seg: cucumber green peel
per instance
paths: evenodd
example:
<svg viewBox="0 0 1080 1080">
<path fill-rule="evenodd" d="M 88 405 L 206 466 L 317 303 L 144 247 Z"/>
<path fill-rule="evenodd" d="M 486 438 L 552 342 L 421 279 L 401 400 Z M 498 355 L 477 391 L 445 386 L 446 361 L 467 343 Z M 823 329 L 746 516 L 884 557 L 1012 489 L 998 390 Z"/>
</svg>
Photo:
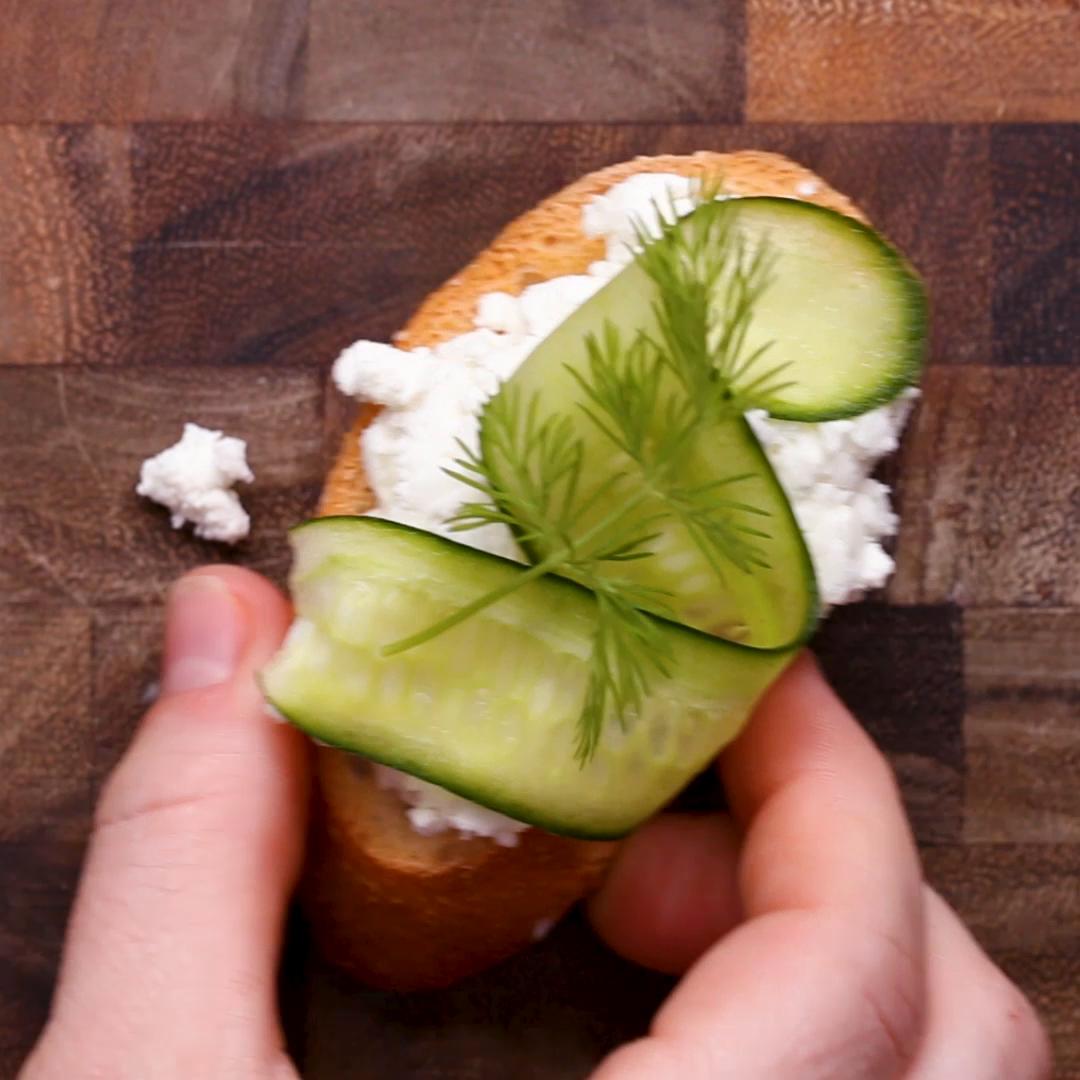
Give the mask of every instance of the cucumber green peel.
<svg viewBox="0 0 1080 1080">
<path fill-rule="evenodd" d="M 921 284 L 902 258 L 872 231 L 831 211 L 789 199 L 704 200 L 687 218 L 665 220 L 657 239 L 639 234 L 639 257 L 544 340 L 484 410 L 479 454 L 466 451 L 451 474 L 481 494 L 450 523 L 458 530 L 499 522 L 512 528 L 533 565 L 526 568 L 384 522 L 314 522 L 295 532 L 294 596 L 302 620 L 264 677 L 269 696 L 283 713 L 324 741 L 365 754 L 529 822 L 574 835 L 613 836 L 648 816 L 737 731 L 755 701 L 817 625 L 818 603 L 812 564 L 787 498 L 743 414 L 758 406 L 781 418 L 816 421 L 851 416 L 884 403 L 918 376 L 927 309 Z"/>
<path fill-rule="evenodd" d="M 283 648 L 260 675 L 265 695 L 288 720 L 318 739 L 406 771 L 521 820 L 561 833 L 592 838 L 616 837 L 632 829 L 670 799 L 740 729 L 756 701 L 794 653 L 752 649 L 648 616 L 672 661 L 670 674 L 655 678 L 638 711 L 604 727 L 586 763 L 571 755 L 587 686 L 598 611 L 593 595 L 576 584 L 553 576 L 534 579 L 433 641 L 387 657 L 381 647 L 434 621 L 474 597 L 528 573 L 520 564 L 478 552 L 435 535 L 373 518 L 321 518 L 293 529 L 290 539 L 296 554 L 290 584 L 298 618 Z"/>
<path fill-rule="evenodd" d="M 478 490 L 483 498 L 463 508 L 453 524 L 461 530 L 498 522 L 511 527 L 538 574 L 558 572 L 595 591 L 601 610 L 593 668 L 594 693 L 586 698 L 579 751 L 586 757 L 601 725 L 636 704 L 658 667 L 656 646 L 633 632 L 634 611 L 642 609 L 760 648 L 789 648 L 809 638 L 819 613 L 810 557 L 785 494 L 743 416 L 748 408 L 781 403 L 805 381 L 815 385 L 814 416 L 838 415 L 874 404 L 865 372 L 875 386 L 909 379 L 912 356 L 908 336 L 895 348 L 897 321 L 919 336 L 904 319 L 907 294 L 922 296 L 917 281 L 876 235 L 833 212 L 789 199 L 705 200 L 686 218 L 664 217 L 658 238 L 639 233 L 639 257 L 543 341 L 488 405 L 481 420 L 480 454 L 466 452 L 453 476 Z M 845 334 L 830 305 L 842 296 L 862 298 L 855 330 Z M 460 613 L 399 644 L 402 649 L 428 639 L 487 603 L 480 597 Z M 770 319 L 759 316 L 762 305 L 776 289 L 800 306 L 796 317 L 774 306 Z M 834 257 L 837 286 L 811 257 L 815 246 L 847 254 Z M 864 287 L 874 260 L 889 267 L 876 289 Z"/>
<path fill-rule="evenodd" d="M 542 341 L 486 408 L 481 425 L 482 458 L 465 461 L 486 498 L 501 508 L 501 518 L 476 507 L 474 517 L 509 523 L 532 562 L 543 562 L 562 539 L 576 540 L 618 506 L 623 530 L 656 533 L 649 546 L 660 556 L 616 568 L 640 589 L 667 591 L 666 610 L 680 622 L 763 647 L 779 647 L 809 637 L 817 616 L 813 576 L 803 540 L 772 468 L 742 418 L 747 409 L 765 407 L 775 415 L 818 420 L 861 412 L 892 397 L 917 374 L 926 312 L 922 288 L 900 257 L 871 231 L 830 210 L 788 199 L 750 198 L 704 202 L 687 217 L 666 220 L 659 238 L 641 237 L 639 258 Z M 570 480 L 543 462 L 546 446 L 528 456 L 530 428 L 565 423 L 580 455 Z M 594 500 L 573 515 L 554 509 L 579 474 L 593 482 Z M 834 306 L 845 296 L 851 301 L 855 328 L 838 325 Z M 831 262 L 814 262 L 813 251 L 827 251 Z M 521 420 L 526 401 L 530 424 Z"/>
</svg>

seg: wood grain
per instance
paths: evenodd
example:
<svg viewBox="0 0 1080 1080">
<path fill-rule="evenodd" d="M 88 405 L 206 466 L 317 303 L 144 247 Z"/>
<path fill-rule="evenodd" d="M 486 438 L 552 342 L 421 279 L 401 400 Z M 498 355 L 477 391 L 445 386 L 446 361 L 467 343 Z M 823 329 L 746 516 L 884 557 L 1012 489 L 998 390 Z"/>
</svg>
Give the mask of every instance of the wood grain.
<svg viewBox="0 0 1080 1080">
<path fill-rule="evenodd" d="M 0 286 L 0 364 L 60 364 L 75 356 L 89 363 L 124 359 L 131 311 L 130 266 L 126 248 L 130 233 L 129 135 L 126 131 L 102 128 L 20 127 L 0 125 L 0 252 L 4 252 Z"/>
<path fill-rule="evenodd" d="M 970 842 L 1080 843 L 1080 678 L 1080 613 L 1074 609 L 1028 610 L 1021 609 L 975 610 L 964 612 L 966 708 L 964 727 L 968 759 L 964 839 Z"/>
<path fill-rule="evenodd" d="M 163 605 L 159 603 L 147 605 L 115 604 L 101 605 L 95 610 L 93 627 L 94 665 L 91 701 L 99 729 L 92 760 L 97 789 L 117 763 L 130 742 L 139 719 L 156 699 L 159 689 L 159 671 L 163 634 Z"/>
<path fill-rule="evenodd" d="M 1058 952 L 1032 956 L 1005 947 L 994 950 L 995 960 L 1032 1003 L 1045 1024 L 1054 1049 L 1054 1077 L 1064 1080 L 1080 1077 L 1080 1010 L 1077 1006 L 1077 987 L 1080 983 L 1080 964 L 1077 959 L 1078 951 L 1074 935 L 1073 941 Z M 1044 905 L 1037 910 L 1042 913 Z"/>
<path fill-rule="evenodd" d="M 1080 126 L 1053 125 L 1049 126 L 994 128 L 991 139 L 995 284 L 993 300 L 995 359 L 1001 363 L 1074 364 L 1080 362 L 1080 219 L 1075 209 L 1080 201 Z M 1076 65 L 1080 70 L 1080 45 Z"/>
<path fill-rule="evenodd" d="M 12 1077 L 46 1016 L 70 899 L 87 832 L 94 782 L 94 764 L 99 726 L 91 705 L 91 617 L 87 610 L 37 602 L 31 605 L 3 604 L 0 609 L 0 714 L 5 720 L 0 732 L 0 1029 L 0 1076 Z"/>
<path fill-rule="evenodd" d="M 873 602 L 834 610 L 812 644 L 832 685 L 889 758 L 895 770 L 916 837 L 922 844 L 960 839 L 962 829 L 965 756 L 963 737 L 964 695 L 962 623 L 959 610 L 952 606 L 895 608 Z"/>
<path fill-rule="evenodd" d="M 585 134 L 537 129 L 411 127 L 393 130 L 361 125 L 319 125 L 285 129 L 277 125 L 199 126 L 156 125 L 137 129 L 133 165 L 136 232 L 135 277 L 139 306 L 138 355 L 149 362 L 172 363 L 194 355 L 211 362 L 242 362 L 260 358 L 325 365 L 345 345 L 361 336 L 385 338 L 402 324 L 422 297 L 489 241 L 505 221 L 549 191 L 608 158 L 617 139 L 596 128 Z M 505 184 L 506 169 L 518 175 L 516 186 Z"/>
<path fill-rule="evenodd" d="M 28 5 L 16 0 L 0 1 L 0 25 L 4 25 L 4 64 L 0 66 L 0 122 L 79 121 L 118 122 L 135 119 L 188 118 L 238 114 L 276 116 L 290 113 L 294 95 L 300 92 L 309 0 L 224 0 L 163 6 L 151 0 L 89 0 L 74 6 L 63 0 L 40 0 Z"/>
<path fill-rule="evenodd" d="M 0 791 L 0 842 L 27 840 L 31 833 L 45 826 L 64 825 L 86 817 L 89 810 L 97 730 L 90 704 L 91 676 L 91 619 L 86 610 L 37 605 L 5 605 L 0 611 L 0 668 L 5 674 L 0 686 L 0 716 L 18 718 L 18 723 L 5 723 L 0 734 L 0 775 L 5 779 Z M 48 686 L 48 695 L 41 693 L 43 683 Z"/>
<path fill-rule="evenodd" d="M 988 135 L 980 129 L 660 127 L 655 128 L 476 126 L 465 128 L 243 125 L 142 125 L 132 138 L 102 129 L 35 129 L 27 150 L 21 128 L 9 128 L 10 187 L 4 224 L 14 250 L 27 252 L 0 286 L 0 362 L 324 363 L 357 336 L 384 337 L 401 324 L 421 298 L 491 239 L 502 223 L 585 171 L 634 154 L 759 145 L 803 159 L 843 189 L 861 192 L 874 220 L 902 245 L 925 275 L 936 302 L 932 355 L 939 361 L 986 360 L 990 355 L 990 237 L 980 225 L 989 214 Z"/>
<path fill-rule="evenodd" d="M 47 1018 L 68 915 L 85 846 L 84 810 L 80 806 L 70 809 L 65 823 L 38 827 L 22 841 L 0 841 L 0 987 L 0 1077 L 14 1078 Z"/>
<path fill-rule="evenodd" d="M 270 363 L 327 366 L 345 346 L 362 337 L 386 339 L 399 324 L 401 311 L 413 307 L 423 293 L 429 267 L 419 249 L 389 251 L 376 264 L 374 251 L 350 247 L 230 247 L 217 245 L 209 247 L 142 248 L 133 256 L 137 305 L 133 349 L 142 364 L 176 366 L 190 362 L 247 367 Z"/>
<path fill-rule="evenodd" d="M 1080 369 L 962 367 L 930 369 L 924 382 L 924 395 L 899 464 L 901 527 L 896 557 L 898 570 L 888 588 L 889 599 L 900 604 L 952 602 L 966 606 L 1075 606 L 1080 604 L 1080 455 Z"/>
<path fill-rule="evenodd" d="M 80 606 L 120 601 L 147 602 L 159 599 L 171 579 L 198 563 L 236 558 L 280 580 L 289 562 L 283 530 L 311 511 L 322 476 L 322 372 L 253 366 L 233 371 L 206 368 L 57 370 L 0 368 L 0 500 L 0 597 L 30 602 L 47 598 Z M 232 551 L 169 529 L 167 511 L 133 494 L 141 460 L 175 442 L 188 419 L 248 439 L 248 458 L 258 480 L 252 492 L 241 492 L 254 522 L 253 536 Z"/>
<path fill-rule="evenodd" d="M 990 310 L 991 289 L 989 137 L 985 128 L 850 126 L 828 127 L 486 125 L 382 127 L 366 125 L 207 125 L 142 125 L 134 132 L 132 173 L 137 323 L 132 353 L 141 363 L 242 362 L 262 359 L 324 363 L 357 336 L 385 337 L 404 322 L 419 300 L 489 242 L 504 223 L 585 172 L 634 155 L 752 147 L 778 150 L 806 163 L 844 191 L 857 192 L 875 222 L 905 250 L 926 278 L 936 306 L 931 352 L 936 362 L 987 362 L 992 356 Z"/>
<path fill-rule="evenodd" d="M 510 0 L 438 0 L 399 0 L 387 5 L 312 0 L 303 115 L 309 119 L 409 121 L 544 120 L 627 121 L 738 119 L 743 105 L 742 4 L 733 0 L 551 0 L 525 4 Z"/>
<path fill-rule="evenodd" d="M 1076 44 L 1080 37 L 1080 10 L 1072 0 L 1012 0 L 1002 3 L 953 2 L 949 0 L 855 0 L 843 4 L 827 0 L 748 0 L 747 117 L 755 121 L 939 121 L 1080 120 L 1080 71 Z"/>
</svg>

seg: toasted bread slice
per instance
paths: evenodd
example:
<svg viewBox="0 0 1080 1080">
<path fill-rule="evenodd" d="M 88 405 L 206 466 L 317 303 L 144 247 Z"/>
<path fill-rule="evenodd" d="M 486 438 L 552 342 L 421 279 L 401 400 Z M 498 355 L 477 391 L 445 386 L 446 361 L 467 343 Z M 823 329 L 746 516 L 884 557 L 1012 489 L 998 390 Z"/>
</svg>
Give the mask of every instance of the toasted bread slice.
<svg viewBox="0 0 1080 1080">
<path fill-rule="evenodd" d="M 327 958 L 374 986 L 390 989 L 423 989 L 448 985 L 518 951 L 598 884 L 617 844 L 567 839 L 530 828 L 514 848 L 451 833 L 425 838 L 411 829 L 398 796 L 379 788 L 361 760 L 334 750 L 320 749 L 314 823 L 303 892 L 315 936 Z M 633 174 L 647 172 L 720 177 L 725 191 L 740 195 L 775 195 L 805 199 L 865 221 L 854 205 L 808 170 L 774 153 L 748 151 L 640 158 L 587 175 L 509 224 L 486 250 L 426 299 L 394 341 L 403 348 L 433 346 L 472 329 L 479 297 L 496 290 L 516 295 L 530 284 L 583 271 L 604 254 L 603 242 L 582 234 L 581 211 L 590 200 Z M 374 505 L 360 453 L 359 437 L 378 409 L 365 405 L 346 436 L 326 482 L 319 509 L 320 514 L 361 514 Z"/>
</svg>

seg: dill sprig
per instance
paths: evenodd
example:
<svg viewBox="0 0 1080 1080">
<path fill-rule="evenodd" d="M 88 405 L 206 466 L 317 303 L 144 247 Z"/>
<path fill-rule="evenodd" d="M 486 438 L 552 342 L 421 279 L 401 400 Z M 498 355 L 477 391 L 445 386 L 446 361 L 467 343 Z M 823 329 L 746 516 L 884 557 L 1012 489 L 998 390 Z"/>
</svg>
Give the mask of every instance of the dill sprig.
<svg viewBox="0 0 1080 1080">
<path fill-rule="evenodd" d="M 738 232 L 737 219 L 726 202 L 713 198 L 700 202 L 691 219 L 678 220 L 672 212 L 657 212 L 661 236 L 651 239 L 639 225 L 636 231 L 639 264 L 656 286 L 658 295 L 653 307 L 659 330 L 658 351 L 693 403 L 703 412 L 711 411 L 715 418 L 741 414 L 793 384 L 780 379 L 788 363 L 761 368 L 771 341 L 747 351 L 746 338 L 755 305 L 770 284 L 774 257 L 766 242 L 750 250 L 744 236 Z"/>
<path fill-rule="evenodd" d="M 747 351 L 746 339 L 754 305 L 768 286 L 772 260 L 766 243 L 751 252 L 713 188 L 704 187 L 693 215 L 682 219 L 657 207 L 658 237 L 637 228 L 637 261 L 655 286 L 654 333 L 640 331 L 627 341 L 611 321 L 585 340 L 585 364 L 566 367 L 582 394 L 574 411 L 543 415 L 538 394 L 526 398 L 511 380 L 487 406 L 483 416 L 484 452 L 464 447 L 448 474 L 478 493 L 449 523 L 458 532 L 498 523 L 509 527 L 525 549 L 541 552 L 540 560 L 511 580 L 422 631 L 382 649 L 389 656 L 430 640 L 533 580 L 551 573 L 570 578 L 594 592 L 597 621 L 575 752 L 583 764 L 592 757 L 608 719 L 624 725 L 640 713 L 656 678 L 669 676 L 673 656 L 651 613 L 673 617 L 666 590 L 644 585 L 619 572 L 618 566 L 655 556 L 651 546 L 673 520 L 681 525 L 722 582 L 729 564 L 748 574 L 769 567 L 762 542 L 770 537 L 759 525 L 767 513 L 738 495 L 755 474 L 741 473 L 702 484 L 684 482 L 704 433 L 789 385 L 780 380 L 786 365 L 763 366 L 768 344 Z M 586 476 L 583 422 L 600 433 L 618 464 L 599 476 Z"/>
<path fill-rule="evenodd" d="M 725 561 L 747 573 L 754 567 L 769 569 L 769 564 L 757 540 L 768 539 L 768 534 L 745 521 L 745 515 L 765 517 L 766 512 L 742 500 L 730 497 L 725 490 L 755 478 L 753 473 L 741 473 L 702 484 L 688 485 L 680 479 L 690 471 L 685 466 L 703 427 L 717 420 L 704 392 L 692 392 L 683 382 L 683 392 L 661 393 L 662 374 L 671 367 L 671 356 L 646 335 L 639 334 L 631 347 L 623 349 L 617 328 L 607 322 L 601 340 L 592 335 L 587 342 L 588 362 L 583 372 L 567 366 L 586 400 L 579 406 L 591 423 L 619 450 L 635 463 L 643 488 L 662 503 L 668 515 L 680 521 L 721 581 L 725 575 Z M 729 408 L 732 399 L 722 383 L 709 380 L 707 388 L 721 407 Z M 706 383 L 695 375 L 686 382 Z"/>
</svg>

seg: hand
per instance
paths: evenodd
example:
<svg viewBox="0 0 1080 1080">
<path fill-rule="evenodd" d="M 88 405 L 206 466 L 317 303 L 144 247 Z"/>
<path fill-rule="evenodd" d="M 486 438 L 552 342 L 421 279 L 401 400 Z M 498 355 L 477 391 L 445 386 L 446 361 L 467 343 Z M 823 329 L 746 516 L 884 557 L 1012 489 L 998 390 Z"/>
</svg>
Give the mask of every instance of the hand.
<svg viewBox="0 0 1080 1080">
<path fill-rule="evenodd" d="M 654 968 L 690 971 L 655 1020 L 652 1036 L 620 1050 L 599 1069 L 600 1080 L 717 1078 L 920 1077 L 1023 1080 L 1049 1073 L 1045 1036 L 1023 998 L 983 956 L 944 904 L 921 884 L 917 860 L 888 767 L 805 660 L 776 685 L 722 765 L 737 820 L 745 829 L 740 867 L 737 827 L 727 818 L 661 817 L 629 841 L 591 912 L 598 930 L 619 952 Z M 301 859 L 308 773 L 304 742 L 294 730 L 268 721 L 251 675 L 277 647 L 290 618 L 287 603 L 267 582 L 244 570 L 218 567 L 187 576 L 169 601 L 162 693 L 102 796 L 49 1023 L 22 1080 L 99 1076 L 117 1080 L 162 1076 L 297 1077 L 283 1050 L 275 1000 L 275 972 L 285 912 Z"/>
<path fill-rule="evenodd" d="M 733 816 L 663 815 L 629 839 L 589 912 L 598 933 L 620 954 L 656 969 L 686 974 L 653 1021 L 650 1035 L 613 1053 L 592 1080 L 716 1080 L 729 1077 L 741 1080 L 885 1080 L 1034 1080 L 1051 1075 L 1049 1043 L 1028 1002 L 983 953 L 943 900 L 923 882 L 918 858 L 890 768 L 806 656 L 769 691 L 744 734 L 722 756 L 720 765 Z"/>
<path fill-rule="evenodd" d="M 276 1006 L 276 968 L 287 902 L 299 869 L 306 815 L 307 752 L 299 732 L 267 718 L 252 674 L 277 648 L 290 619 L 289 605 L 271 585 L 249 571 L 220 566 L 190 574 L 173 590 L 169 602 L 161 697 L 142 721 L 134 741 L 104 790 L 71 922 L 50 1022 L 22 1075 L 24 1080 L 189 1078 L 297 1078 L 283 1051 Z"/>
</svg>

